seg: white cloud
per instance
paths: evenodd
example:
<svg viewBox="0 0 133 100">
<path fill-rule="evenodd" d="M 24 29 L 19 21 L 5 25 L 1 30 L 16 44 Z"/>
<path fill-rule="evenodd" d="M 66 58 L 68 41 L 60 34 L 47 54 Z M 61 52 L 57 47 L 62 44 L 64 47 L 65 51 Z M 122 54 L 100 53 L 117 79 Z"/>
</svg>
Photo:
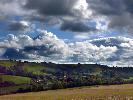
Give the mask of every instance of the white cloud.
<svg viewBox="0 0 133 100">
<path fill-rule="evenodd" d="M 92 41 L 88 40 L 79 42 L 69 42 L 65 43 L 64 40 L 58 38 L 57 36 L 50 32 L 48 32 L 45 30 L 38 30 L 39 35 L 37 38 L 33 39 L 30 37 L 26 35 L 21 35 L 17 36 L 11 35 L 13 34 L 8 35 L 8 38 L 0 43 L 0 52 L 1 58 L 8 48 L 12 48 L 16 49 L 19 54 L 22 54 L 30 60 L 32 59 L 40 61 L 49 61 L 61 63 L 74 63 L 78 62 L 83 63 L 99 63 L 113 65 L 118 65 L 120 66 L 128 64 L 132 64 L 131 60 L 133 60 L 133 40 L 129 38 L 121 37 L 102 38 L 93 40 Z M 8 57 L 10 58 L 10 54 Z"/>
<path fill-rule="evenodd" d="M 132 48 L 133 50 L 133 40 L 129 40 L 128 42 L 122 43 L 121 42 L 120 46 L 126 49 L 131 49 Z"/>
<path fill-rule="evenodd" d="M 6 15 L 26 15 L 30 14 L 26 12 L 22 7 L 22 5 L 26 4 L 25 3 L 25 0 L 20 0 L 22 1 L 18 0 L 9 0 L 11 1 L 7 0 L 1 0 L 0 3 L 0 13 Z"/>
<path fill-rule="evenodd" d="M 72 43 L 65 43 L 61 38 L 60 40 L 57 36 L 50 32 L 48 32 L 44 30 L 39 30 L 39 36 L 34 40 L 28 36 L 27 35 L 23 35 L 15 36 L 10 34 L 7 39 L 2 42 L 0 42 L 0 46 L 4 48 L 8 48 L 23 49 L 26 47 L 33 47 L 33 48 L 32 52 L 23 51 L 25 52 L 22 52 L 26 54 L 30 57 L 35 58 L 45 58 L 45 57 L 47 53 L 47 57 L 51 57 L 46 59 L 52 59 L 56 61 L 57 60 L 65 60 L 71 58 L 76 56 L 78 61 L 86 61 L 91 62 L 89 61 L 94 61 L 99 60 L 97 61 L 104 60 L 105 60 L 113 55 L 113 53 L 117 51 L 117 48 L 115 47 L 109 47 L 101 46 L 99 47 L 90 43 L 89 42 L 89 41 L 80 42 Z M 40 46 L 39 50 L 33 50 L 38 46 Z M 45 49 L 41 49 L 44 45 Z M 73 62 L 76 60 L 72 59 Z M 52 57 L 53 55 L 53 59 Z"/>
<path fill-rule="evenodd" d="M 0 48 L 0 56 L 2 56 L 5 52 L 6 50 L 4 48 Z"/>
<path fill-rule="evenodd" d="M 77 56 L 77 62 L 94 62 L 105 61 L 109 58 L 113 56 L 117 50 L 117 47 L 116 46 L 112 47 L 108 46 L 106 47 L 102 45 L 99 47 L 90 43 L 89 41 L 85 41 L 83 42 L 77 42 L 74 44 L 70 44 L 70 46 L 72 50 L 74 55 Z"/>
<path fill-rule="evenodd" d="M 77 13 L 77 16 L 81 16 L 88 19 L 92 14 L 92 11 L 88 9 L 88 4 L 86 0 L 78 0 L 75 4 L 73 8 L 74 8 L 73 11 L 76 15 Z"/>
<path fill-rule="evenodd" d="M 39 35 L 37 39 L 34 40 L 30 37 L 26 35 L 21 35 L 17 36 L 11 35 L 13 34 L 8 35 L 8 38 L 2 42 L 0 42 L 0 47 L 5 48 L 5 49 L 8 48 L 13 48 L 19 50 L 19 49 L 22 50 L 26 48 L 24 47 L 31 47 L 33 48 L 32 52 L 23 51 L 23 53 L 30 57 L 36 58 L 36 55 L 37 56 L 38 56 L 37 58 L 47 55 L 48 56 L 55 56 L 59 58 L 65 57 L 67 54 L 69 49 L 68 48 L 67 44 L 62 40 L 56 37 L 57 36 L 53 34 L 53 33 L 41 30 L 40 32 L 39 30 Z M 39 49 L 37 48 L 40 47 L 39 50 L 35 50 L 33 49 L 35 48 Z"/>
<path fill-rule="evenodd" d="M 73 23 L 75 19 L 76 20 L 78 19 L 83 20 L 92 20 L 96 22 L 96 24 L 95 28 L 99 30 L 97 31 L 105 31 L 113 29 L 120 31 L 125 31 L 125 29 L 128 33 L 132 33 L 132 25 L 133 23 L 131 19 L 132 19 L 132 4 L 133 2 L 130 0 L 126 2 L 124 1 L 126 0 L 113 0 L 109 2 L 110 1 L 104 0 L 55 0 L 36 0 L 1 0 L 0 3 L 0 11 L 1 15 L 11 15 L 15 16 L 17 15 L 30 18 L 36 20 L 40 18 L 37 16 L 41 16 L 40 20 L 44 20 L 45 18 L 45 23 L 48 24 L 56 24 L 60 25 L 64 18 L 69 18 L 74 20 L 70 23 Z M 58 19 L 60 21 L 55 21 L 54 19 Z M 34 17 L 33 14 L 36 14 Z"/>
<path fill-rule="evenodd" d="M 28 27 L 29 25 L 29 23 L 25 21 L 20 21 L 20 23 L 24 26 Z"/>
<path fill-rule="evenodd" d="M 9 34 L 7 39 L 2 42 L 0 42 L 0 47 L 7 48 L 12 48 L 21 49 L 26 46 L 31 45 L 33 45 L 33 39 L 26 35 L 19 35 L 18 37 L 13 35 L 14 34 Z"/>
</svg>

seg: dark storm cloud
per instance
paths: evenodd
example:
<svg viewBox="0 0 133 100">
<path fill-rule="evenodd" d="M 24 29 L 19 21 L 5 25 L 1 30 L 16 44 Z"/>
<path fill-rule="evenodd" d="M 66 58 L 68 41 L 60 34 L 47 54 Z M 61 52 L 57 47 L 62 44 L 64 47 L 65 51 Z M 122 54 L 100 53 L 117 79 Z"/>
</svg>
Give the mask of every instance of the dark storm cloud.
<svg viewBox="0 0 133 100">
<path fill-rule="evenodd" d="M 133 14 L 133 0 L 124 0 L 125 6 L 126 4 L 126 9 L 129 13 Z"/>
<path fill-rule="evenodd" d="M 81 21 L 65 21 L 61 26 L 61 30 L 67 31 L 78 32 L 86 32 L 95 31 L 97 30 L 93 27 L 88 26 L 88 25 Z"/>
<path fill-rule="evenodd" d="M 56 15 L 71 15 L 72 13 L 72 9 L 76 1 L 77 0 L 27 0 L 27 2 L 25 6 L 25 8 L 29 9 L 36 10 L 41 14 L 46 15 L 53 15 L 51 16 Z"/>
<path fill-rule="evenodd" d="M 133 26 L 133 20 L 132 22 L 133 14 L 133 0 L 87 0 L 87 1 L 89 5 L 89 9 L 91 9 L 92 10 L 94 15 L 99 16 L 101 16 L 102 15 L 107 17 L 109 21 L 109 28 L 117 28 L 115 29 L 119 28 L 117 29 L 123 28 L 127 28 L 129 32 L 132 32 Z"/>
<path fill-rule="evenodd" d="M 106 16 L 113 15 L 120 15 L 124 13 L 128 13 L 133 14 L 133 0 L 87 0 L 89 5 L 91 5 L 89 7 L 95 12 L 97 12 L 99 14 L 108 15 Z"/>
<path fill-rule="evenodd" d="M 88 26 L 81 22 L 77 22 L 73 21 L 77 18 L 84 19 L 83 17 L 86 16 L 83 14 L 85 14 L 84 12 L 86 11 L 87 7 L 86 8 L 82 7 L 86 5 L 83 4 L 86 4 L 87 6 L 86 0 L 81 1 L 79 0 L 27 0 L 26 5 L 23 7 L 29 10 L 34 10 L 37 15 L 38 16 L 30 16 L 31 21 L 32 20 L 36 20 L 41 22 L 45 22 L 45 24 L 52 25 L 58 25 L 56 24 L 61 25 L 59 24 L 63 23 L 60 29 L 64 30 L 67 31 L 65 30 L 80 32 L 85 32 L 92 31 L 94 30 L 88 27 Z M 68 21 L 63 21 L 62 19 L 66 18 L 66 16 Z M 77 7 L 79 8 L 76 8 Z"/>
<path fill-rule="evenodd" d="M 91 20 L 91 19 L 96 21 L 96 23 L 98 19 L 94 16 L 97 16 L 102 19 L 101 15 L 102 16 L 104 16 L 107 18 L 107 22 L 109 22 L 108 28 L 110 29 L 115 28 L 115 29 L 126 28 L 131 32 L 132 32 L 133 26 L 133 20 L 132 22 L 133 14 L 133 0 L 20 0 L 0 0 L 0 14 L 11 15 L 15 16 L 18 15 L 28 17 L 33 20 L 29 20 L 32 21 L 36 20 L 41 22 L 45 22 L 45 24 L 49 24 L 50 23 L 51 25 L 58 24 L 60 25 L 61 24 L 61 20 L 63 23 L 61 29 L 64 30 L 77 31 L 82 32 L 91 30 L 92 31 L 93 29 L 86 27 L 87 26 L 83 23 L 80 24 L 78 23 L 75 24 L 75 19 L 80 18 L 78 19 L 85 20 L 83 19 Z M 65 23 L 66 22 L 62 21 L 63 18 L 68 18 L 69 21 Z M 11 29 L 15 30 L 20 28 L 20 24 L 19 26 L 18 24 L 19 28 L 14 27 L 12 28 Z M 92 14 L 88 14 L 88 12 L 92 12 Z M 69 18 L 73 18 L 73 20 L 70 20 L 69 20 Z M 33 14 L 37 15 L 38 16 L 33 16 Z M 60 21 L 55 21 L 58 19 Z M 71 21 L 71 25 L 70 22 Z"/>
<path fill-rule="evenodd" d="M 114 16 L 110 17 L 110 21 L 109 26 L 111 28 L 119 28 L 117 29 L 123 28 L 123 27 L 132 29 L 133 28 L 133 24 L 132 17 L 130 14 L 123 14 L 125 15 L 118 16 Z"/>
<path fill-rule="evenodd" d="M 108 16 L 113 15 L 121 15 L 119 14 L 123 13 L 123 11 L 125 8 L 125 3 L 123 1 L 125 0 L 87 0 L 90 8 L 97 14 L 100 14 Z"/>
<path fill-rule="evenodd" d="M 30 10 L 35 10 L 39 16 L 40 17 L 33 17 L 32 15 L 31 19 L 40 21 L 44 20 L 46 24 L 47 23 L 52 23 L 60 24 L 60 21 L 55 22 L 54 20 L 56 20 L 55 17 L 57 17 L 61 20 L 60 16 L 61 17 L 64 17 L 69 16 L 73 17 L 73 20 L 66 21 L 64 22 L 63 20 L 63 23 L 60 29 L 62 30 L 76 32 L 84 32 L 95 31 L 95 28 L 92 28 L 87 26 L 83 23 L 79 22 L 75 22 L 75 20 L 78 16 L 81 19 L 85 19 L 82 17 L 86 15 L 82 15 L 84 11 L 78 9 L 79 11 L 73 9 L 79 0 L 27 0 L 26 5 L 23 7 Z M 88 5 L 88 11 L 92 11 L 93 13 L 93 14 L 89 16 L 91 17 L 87 19 L 94 18 L 94 16 L 105 16 L 108 20 L 109 21 L 108 28 L 118 29 L 118 30 L 126 27 L 128 31 L 130 31 L 131 32 L 133 28 L 133 20 L 132 22 L 133 14 L 133 1 L 131 0 L 82 0 L 85 2 L 87 1 Z M 85 6 L 85 4 L 81 7 L 81 8 Z M 55 24 L 51 24 L 53 25 Z"/>
</svg>

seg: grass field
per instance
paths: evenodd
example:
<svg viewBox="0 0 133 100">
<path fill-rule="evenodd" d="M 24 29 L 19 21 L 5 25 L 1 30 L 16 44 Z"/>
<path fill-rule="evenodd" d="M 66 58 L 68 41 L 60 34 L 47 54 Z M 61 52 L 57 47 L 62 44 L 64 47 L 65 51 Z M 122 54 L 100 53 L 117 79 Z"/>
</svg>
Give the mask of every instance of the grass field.
<svg viewBox="0 0 133 100">
<path fill-rule="evenodd" d="M 25 64 L 24 66 L 24 70 L 27 72 L 33 72 L 33 74 L 38 75 L 44 74 L 40 71 L 44 69 L 44 67 L 36 64 Z"/>
<path fill-rule="evenodd" d="M 52 90 L 41 92 L 28 93 L 20 94 L 16 94 L 10 95 L 0 96 L 0 100 L 133 100 L 133 84 L 127 84 L 123 85 L 115 85 L 107 86 L 91 87 L 86 87 L 74 88 L 68 89 L 56 90 Z"/>
<path fill-rule="evenodd" d="M 16 84 L 22 84 L 29 83 L 31 79 L 32 78 L 18 76 L 6 75 L 0 75 L 1 80 L 2 78 L 3 83 L 4 81 L 13 82 Z"/>
<path fill-rule="evenodd" d="M 7 67 L 13 66 L 17 63 L 15 61 L 11 61 L 5 60 L 6 61 L 2 60 L 0 62 L 1 67 L 2 66 L 6 66 Z"/>
</svg>

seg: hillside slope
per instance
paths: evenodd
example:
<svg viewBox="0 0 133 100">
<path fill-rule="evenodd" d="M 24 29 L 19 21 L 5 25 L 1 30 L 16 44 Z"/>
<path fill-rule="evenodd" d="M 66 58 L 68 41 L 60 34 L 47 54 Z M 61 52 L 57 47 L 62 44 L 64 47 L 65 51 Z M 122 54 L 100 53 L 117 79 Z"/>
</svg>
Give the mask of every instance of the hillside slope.
<svg viewBox="0 0 133 100">
<path fill-rule="evenodd" d="M 0 61 L 0 94 L 2 95 L 4 94 L 29 92 L 38 91 L 51 90 L 56 89 L 60 89 L 85 86 L 99 85 L 103 85 L 118 84 L 133 83 L 133 68 L 131 67 L 109 67 L 105 65 L 93 64 L 58 64 L 42 62 L 43 63 L 29 62 L 25 61 L 25 62 L 9 60 L 4 60 Z"/>
</svg>

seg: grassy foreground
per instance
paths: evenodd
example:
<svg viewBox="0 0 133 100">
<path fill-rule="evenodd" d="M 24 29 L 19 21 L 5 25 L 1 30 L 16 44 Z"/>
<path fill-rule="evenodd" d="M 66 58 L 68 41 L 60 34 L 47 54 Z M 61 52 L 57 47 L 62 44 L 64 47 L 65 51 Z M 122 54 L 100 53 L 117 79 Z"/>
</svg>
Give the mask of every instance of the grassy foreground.
<svg viewBox="0 0 133 100">
<path fill-rule="evenodd" d="M 74 88 L 68 89 L 56 90 L 52 90 L 41 92 L 28 93 L 20 94 L 16 94 L 10 95 L 0 96 L 0 100 L 133 100 L 133 84 L 127 84 L 123 85 L 113 85 L 107 86 L 91 87 L 86 87 Z"/>
</svg>

